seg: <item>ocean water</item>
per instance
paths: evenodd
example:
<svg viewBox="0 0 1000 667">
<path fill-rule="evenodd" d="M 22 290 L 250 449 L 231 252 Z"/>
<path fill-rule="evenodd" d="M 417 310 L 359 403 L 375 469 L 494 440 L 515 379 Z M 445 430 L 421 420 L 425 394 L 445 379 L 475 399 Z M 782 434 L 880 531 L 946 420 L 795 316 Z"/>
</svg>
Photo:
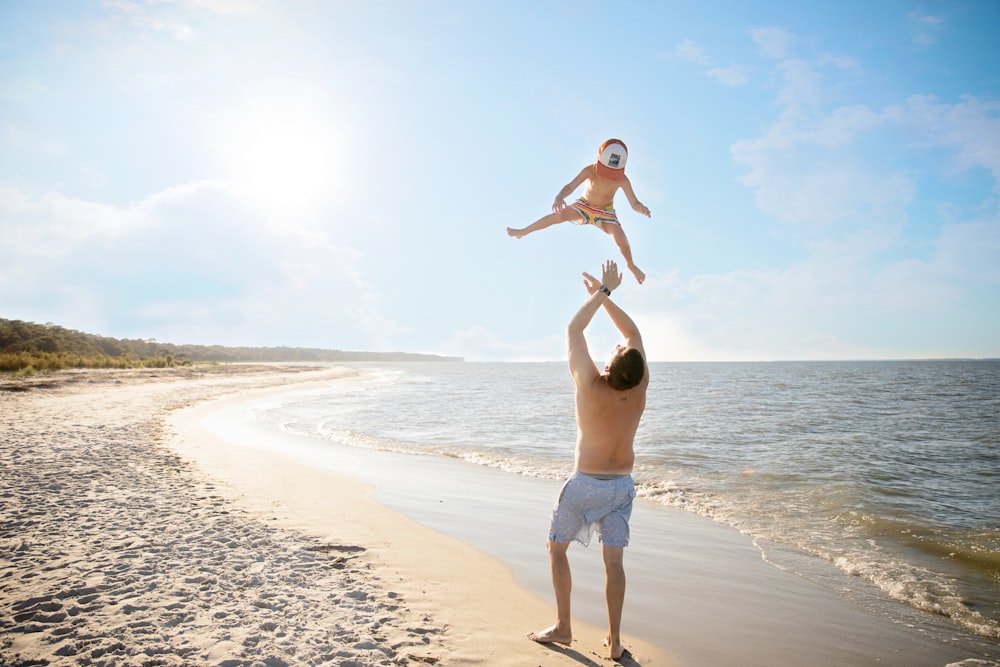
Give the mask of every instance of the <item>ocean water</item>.
<svg viewBox="0 0 1000 667">
<path fill-rule="evenodd" d="M 832 571 L 843 581 L 824 582 L 847 592 L 853 580 L 878 589 L 887 600 L 943 617 L 983 638 L 1000 639 L 1000 361 L 948 361 L 717 363 L 652 363 L 647 410 L 637 435 L 635 479 L 641 498 L 709 517 L 749 535 L 767 562 L 799 574 Z M 448 363 L 364 364 L 365 377 L 256 407 L 253 419 L 275 425 L 291 434 L 361 448 L 454 458 L 518 475 L 559 479 L 570 473 L 576 434 L 571 380 L 563 363 Z M 833 565 L 815 569 L 810 563 Z"/>
</svg>

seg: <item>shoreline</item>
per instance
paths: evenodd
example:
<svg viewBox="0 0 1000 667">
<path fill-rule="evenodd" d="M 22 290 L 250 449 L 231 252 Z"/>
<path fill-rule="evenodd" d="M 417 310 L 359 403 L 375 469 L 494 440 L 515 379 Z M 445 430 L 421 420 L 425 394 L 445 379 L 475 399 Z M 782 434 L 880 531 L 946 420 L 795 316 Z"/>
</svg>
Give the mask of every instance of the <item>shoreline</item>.
<svg viewBox="0 0 1000 667">
<path fill-rule="evenodd" d="M 375 487 L 337 472 L 305 465 L 284 454 L 243 446 L 210 433 L 201 421 L 227 407 L 292 391 L 309 390 L 308 384 L 291 387 L 275 387 L 246 395 L 205 402 L 172 414 L 168 422 L 177 436 L 171 445 L 212 477 L 226 480 L 242 507 L 274 518 L 275 522 L 322 538 L 334 534 L 365 546 L 381 579 L 391 584 L 418 614 L 433 618 L 444 630 L 443 664 L 528 665 L 616 664 L 600 654 L 604 630 L 579 621 L 574 640 L 572 647 L 544 646 L 531 642 L 526 635 L 534 624 L 544 628 L 555 616 L 551 604 L 519 585 L 508 567 L 468 544 L 427 527 L 373 499 Z M 631 665 L 675 665 L 674 658 L 648 644 L 630 637 L 626 643 L 633 657 L 618 664 Z M 524 619 L 539 619 L 533 624 Z"/>
<path fill-rule="evenodd" d="M 252 402 L 350 380 L 358 369 L 267 366 L 175 371 L 81 371 L 33 382 L 30 391 L 0 391 L 0 448 L 7 464 L 0 473 L 4 498 L 0 539 L 0 664 L 149 664 L 540 665 L 612 665 L 602 652 L 603 626 L 599 550 L 570 547 L 574 571 L 574 644 L 570 647 L 534 645 L 525 633 L 548 626 L 554 618 L 543 532 L 559 482 L 528 479 L 458 461 L 331 447 L 325 440 L 309 443 L 305 454 L 295 451 L 302 439 L 236 424 Z M 627 665 L 810 664 L 996 666 L 997 650 L 969 651 L 957 633 L 951 645 L 929 638 L 923 628 L 873 613 L 864 600 L 846 600 L 837 591 L 768 565 L 747 537 L 704 517 L 637 502 L 626 565 L 629 581 L 624 622 Z M 309 459 L 316 451 L 333 458 Z"/>
<path fill-rule="evenodd" d="M 599 655 L 601 637 L 580 624 L 573 647 L 544 647 L 526 639 L 524 625 L 543 627 L 554 613 L 546 602 L 518 585 L 506 566 L 459 541 L 428 529 L 370 499 L 371 486 L 272 455 L 221 442 L 200 427 L 198 417 L 221 404 L 343 380 L 344 369 L 231 367 L 204 373 L 201 369 L 68 373 L 17 383 L 25 390 L 1 392 L 0 445 L 6 464 L 0 474 L 4 496 L 0 548 L 0 663 L 9 664 L 276 664 L 411 665 L 423 664 L 542 665 L 614 664 Z M 639 641 L 628 643 L 635 659 L 621 664 L 668 665 L 677 663 L 661 652 Z"/>
<path fill-rule="evenodd" d="M 682 665 L 748 664 L 763 665 L 786 664 L 916 665 L 995 664 L 999 645 L 956 628 L 950 621 L 888 600 L 851 577 L 850 592 L 839 581 L 845 577 L 830 564 L 782 552 L 779 545 L 757 544 L 748 536 L 708 518 L 640 499 L 633 514 L 633 543 L 626 552 L 626 569 L 629 580 L 623 627 L 627 635 L 649 642 Z M 375 488 L 373 499 L 508 565 L 518 582 L 553 609 L 544 542 L 549 512 L 562 481 L 524 477 L 446 457 L 383 452 L 345 446 L 323 439 L 296 436 L 240 418 L 254 408 L 273 405 L 274 400 L 248 401 L 234 411 L 220 406 L 202 424 L 219 437 L 239 440 L 245 448 L 277 451 L 310 467 L 363 481 Z M 569 551 L 574 570 L 574 623 L 584 620 L 601 629 L 605 621 L 599 548 L 574 545 Z M 775 565 L 774 557 L 781 554 L 782 565 Z"/>
</svg>

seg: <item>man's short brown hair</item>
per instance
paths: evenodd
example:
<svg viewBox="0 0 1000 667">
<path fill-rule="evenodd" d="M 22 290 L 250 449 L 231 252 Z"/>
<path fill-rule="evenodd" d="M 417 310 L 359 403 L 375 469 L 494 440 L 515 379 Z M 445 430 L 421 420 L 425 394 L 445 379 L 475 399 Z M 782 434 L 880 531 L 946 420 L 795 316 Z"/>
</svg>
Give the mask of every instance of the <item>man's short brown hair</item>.
<svg viewBox="0 0 1000 667">
<path fill-rule="evenodd" d="M 630 347 L 612 360 L 608 367 L 608 385 L 616 390 L 623 391 L 633 388 L 641 382 L 644 376 L 645 364 L 642 354 L 638 349 Z"/>
</svg>

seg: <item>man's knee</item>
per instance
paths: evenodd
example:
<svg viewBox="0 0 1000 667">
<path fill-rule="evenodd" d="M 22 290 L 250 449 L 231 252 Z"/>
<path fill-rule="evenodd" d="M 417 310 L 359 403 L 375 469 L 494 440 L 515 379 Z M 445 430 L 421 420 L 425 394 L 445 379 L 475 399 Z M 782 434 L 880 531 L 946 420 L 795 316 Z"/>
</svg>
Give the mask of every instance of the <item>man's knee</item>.
<svg viewBox="0 0 1000 667">
<path fill-rule="evenodd" d="M 624 547 L 604 546 L 602 552 L 606 569 L 621 568 L 623 564 Z"/>
<path fill-rule="evenodd" d="M 557 556 L 564 556 L 568 549 L 570 543 L 564 543 L 556 542 L 550 539 L 547 543 L 547 549 L 550 555 Z"/>
</svg>

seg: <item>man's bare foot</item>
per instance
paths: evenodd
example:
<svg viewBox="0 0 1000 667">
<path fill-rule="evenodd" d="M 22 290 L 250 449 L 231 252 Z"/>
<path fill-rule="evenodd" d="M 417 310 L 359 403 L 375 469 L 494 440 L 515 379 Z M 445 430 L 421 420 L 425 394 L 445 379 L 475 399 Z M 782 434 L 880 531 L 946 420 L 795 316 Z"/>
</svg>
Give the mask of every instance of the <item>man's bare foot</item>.
<svg viewBox="0 0 1000 667">
<path fill-rule="evenodd" d="M 639 284 L 641 284 L 645 281 L 646 275 L 637 267 L 633 265 L 629 267 L 630 271 L 632 272 L 636 279 Z"/>
<path fill-rule="evenodd" d="M 603 645 L 609 649 L 609 657 L 613 660 L 619 660 L 629 652 L 618 642 L 611 642 L 610 639 L 605 639 Z"/>
<path fill-rule="evenodd" d="M 558 643 L 568 645 L 572 645 L 572 635 L 570 630 L 563 631 L 555 625 L 536 633 L 529 633 L 528 636 L 530 640 L 540 643 Z"/>
<path fill-rule="evenodd" d="M 525 234 L 524 230 L 516 229 L 508 227 L 507 232 L 508 236 L 516 238 L 522 238 Z"/>
</svg>

